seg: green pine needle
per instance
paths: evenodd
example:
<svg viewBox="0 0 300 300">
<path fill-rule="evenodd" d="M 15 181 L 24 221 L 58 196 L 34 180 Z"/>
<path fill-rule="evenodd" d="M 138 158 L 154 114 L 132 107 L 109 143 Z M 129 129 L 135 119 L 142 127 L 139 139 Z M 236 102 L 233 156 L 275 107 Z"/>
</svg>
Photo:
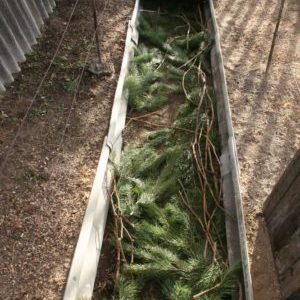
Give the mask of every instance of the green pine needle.
<svg viewBox="0 0 300 300">
<path fill-rule="evenodd" d="M 130 107 L 137 112 L 154 111 L 173 101 L 175 95 L 181 95 L 183 102 L 178 108 L 176 119 L 170 128 L 164 128 L 150 132 L 142 147 L 132 144 L 126 146 L 122 159 L 122 164 L 118 171 L 117 185 L 118 197 L 113 199 L 114 203 L 120 202 L 119 212 L 126 220 L 125 225 L 133 240 L 134 252 L 134 263 L 123 264 L 120 277 L 115 287 L 114 299 L 124 300 L 153 299 L 190 300 L 193 295 L 217 285 L 216 289 L 205 295 L 202 299 L 223 299 L 235 289 L 241 266 L 231 269 L 227 266 L 226 257 L 215 258 L 211 249 L 207 244 L 205 234 L 197 219 L 203 220 L 202 199 L 206 196 L 208 209 L 211 213 L 216 207 L 211 194 L 201 190 L 191 147 L 194 140 L 194 131 L 198 119 L 205 135 L 208 122 L 212 116 L 206 105 L 202 105 L 199 111 L 198 106 L 203 88 L 198 77 L 198 65 L 209 68 L 208 53 L 211 41 L 207 33 L 194 31 L 197 26 L 192 16 L 190 26 L 180 18 L 168 15 L 151 17 L 151 14 L 140 18 L 139 28 L 141 43 L 137 48 L 124 86 L 128 91 L 128 102 Z M 225 240 L 224 214 L 219 208 L 210 220 L 212 237 L 216 241 Z M 132 241 L 126 232 L 121 245 L 127 259 L 132 255 Z M 219 142 L 217 124 L 214 120 L 210 138 L 218 152 Z M 196 216 L 188 209 L 182 199 L 182 192 L 179 182 L 183 184 L 186 200 Z M 214 92 L 210 90 L 202 102 L 214 101 Z M 205 150 L 205 144 L 200 138 L 199 147 L 200 151 Z M 207 180 L 212 181 L 212 175 L 207 173 Z M 190 133 L 181 129 L 190 129 Z M 191 29 L 188 35 L 187 28 Z M 216 162 L 215 169 L 219 167 Z"/>
</svg>

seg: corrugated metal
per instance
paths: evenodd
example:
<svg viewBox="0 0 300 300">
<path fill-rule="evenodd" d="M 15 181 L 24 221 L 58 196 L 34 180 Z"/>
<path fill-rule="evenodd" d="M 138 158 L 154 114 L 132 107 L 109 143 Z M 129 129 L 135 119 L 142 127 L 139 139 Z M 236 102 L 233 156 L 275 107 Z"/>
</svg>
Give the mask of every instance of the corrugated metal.
<svg viewBox="0 0 300 300">
<path fill-rule="evenodd" d="M 53 10 L 55 6 L 55 0 L 0 0 L 0 91 L 5 91 L 5 85 L 13 81 L 13 77 L 12 74 L 20 71 L 19 63 L 25 61 L 25 54 L 31 51 L 31 46 L 37 43 L 36 38 L 41 34 L 40 29 L 44 22 L 43 22 Z"/>
</svg>

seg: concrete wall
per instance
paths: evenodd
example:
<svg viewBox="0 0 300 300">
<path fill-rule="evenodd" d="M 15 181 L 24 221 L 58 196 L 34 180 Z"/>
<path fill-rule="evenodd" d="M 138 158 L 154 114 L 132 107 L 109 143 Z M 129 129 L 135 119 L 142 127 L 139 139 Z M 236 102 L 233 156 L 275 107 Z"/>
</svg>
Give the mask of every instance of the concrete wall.
<svg viewBox="0 0 300 300">
<path fill-rule="evenodd" d="M 41 34 L 40 29 L 46 19 L 52 11 L 55 6 L 55 0 L 1 0 L 0 3 L 0 92 L 5 91 L 5 85 L 13 81 L 13 76 L 12 74 L 20 71 L 20 63 L 26 60 L 25 54 L 31 51 L 31 46 L 37 43 L 36 38 Z"/>
</svg>

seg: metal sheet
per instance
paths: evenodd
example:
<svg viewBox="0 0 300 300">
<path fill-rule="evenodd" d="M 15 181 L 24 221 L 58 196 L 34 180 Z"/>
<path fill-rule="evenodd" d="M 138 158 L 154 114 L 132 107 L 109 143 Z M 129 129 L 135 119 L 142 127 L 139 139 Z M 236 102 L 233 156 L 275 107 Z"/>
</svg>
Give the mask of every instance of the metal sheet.
<svg viewBox="0 0 300 300">
<path fill-rule="evenodd" d="M 5 91 L 5 86 L 13 81 L 13 74 L 20 71 L 20 63 L 26 60 L 25 54 L 31 52 L 31 46 L 37 43 L 36 38 L 41 34 L 40 29 L 46 19 L 53 10 L 55 6 L 55 0 L 1 0 L 0 3 L 0 92 Z"/>
</svg>

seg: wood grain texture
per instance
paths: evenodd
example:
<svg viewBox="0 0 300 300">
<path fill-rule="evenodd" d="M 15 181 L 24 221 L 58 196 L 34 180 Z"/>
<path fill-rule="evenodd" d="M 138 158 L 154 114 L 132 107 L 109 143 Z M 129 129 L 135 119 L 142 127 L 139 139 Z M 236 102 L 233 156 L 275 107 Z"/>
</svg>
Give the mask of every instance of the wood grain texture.
<svg viewBox="0 0 300 300">
<path fill-rule="evenodd" d="M 269 233 L 272 246 L 283 298 L 287 298 L 300 289 L 300 202 L 300 150 L 298 150 L 293 159 L 272 191 L 266 202 L 264 210 L 265 219 Z"/>
</svg>

